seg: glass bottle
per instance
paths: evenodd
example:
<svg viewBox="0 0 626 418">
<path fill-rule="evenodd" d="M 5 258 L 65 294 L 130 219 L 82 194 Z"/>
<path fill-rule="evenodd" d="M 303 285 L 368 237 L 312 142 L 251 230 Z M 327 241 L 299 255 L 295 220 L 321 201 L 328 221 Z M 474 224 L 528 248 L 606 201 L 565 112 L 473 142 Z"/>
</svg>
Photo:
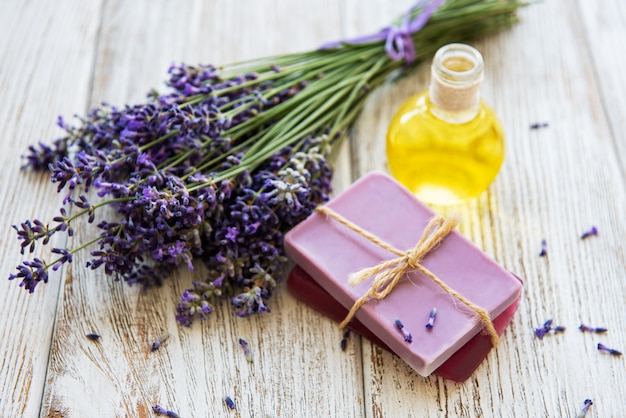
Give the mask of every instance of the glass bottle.
<svg viewBox="0 0 626 418">
<path fill-rule="evenodd" d="M 434 58 L 431 71 L 431 83 L 429 89 L 410 98 L 403 103 L 391 121 L 387 135 L 386 151 L 389 167 L 392 175 L 425 202 L 443 205 L 455 204 L 478 195 L 485 190 L 497 175 L 503 162 L 505 153 L 504 134 L 495 112 L 481 100 L 479 89 L 484 76 L 483 60 L 479 51 L 468 45 L 456 43 L 444 46 L 438 50 Z"/>
</svg>

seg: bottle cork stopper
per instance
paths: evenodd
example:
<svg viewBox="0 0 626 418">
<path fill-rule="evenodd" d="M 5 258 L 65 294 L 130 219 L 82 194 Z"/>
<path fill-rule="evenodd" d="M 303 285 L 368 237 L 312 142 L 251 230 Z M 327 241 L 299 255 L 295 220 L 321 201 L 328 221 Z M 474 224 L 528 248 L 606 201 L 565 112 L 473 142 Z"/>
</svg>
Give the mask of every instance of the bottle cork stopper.
<svg viewBox="0 0 626 418">
<path fill-rule="evenodd" d="M 430 98 L 435 108 L 433 112 L 440 118 L 450 122 L 459 123 L 467 122 L 475 117 L 480 107 L 480 86 L 484 77 L 484 67 L 481 54 L 473 47 L 462 44 L 449 44 L 439 49 L 433 61 L 431 72 Z"/>
</svg>

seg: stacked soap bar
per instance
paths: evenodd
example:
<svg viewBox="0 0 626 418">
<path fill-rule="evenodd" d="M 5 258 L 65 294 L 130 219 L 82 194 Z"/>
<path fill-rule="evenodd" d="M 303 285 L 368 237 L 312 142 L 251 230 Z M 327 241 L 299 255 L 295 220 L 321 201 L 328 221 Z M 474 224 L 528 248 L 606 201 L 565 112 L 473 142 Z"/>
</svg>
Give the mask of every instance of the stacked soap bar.
<svg viewBox="0 0 626 418">
<path fill-rule="evenodd" d="M 427 376 L 433 373 L 459 381 L 466 380 L 491 349 L 490 336 L 480 330 L 484 327 L 473 311 L 445 292 L 436 284 L 417 270 L 411 270 L 385 299 L 368 301 L 358 311 L 349 326 L 405 360 L 420 375 Z M 358 298 L 368 291 L 371 279 L 352 287 L 347 281 L 350 274 L 397 256 L 332 218 L 320 213 L 315 213 L 286 234 L 285 251 L 297 264 L 287 283 L 295 296 L 336 320 L 342 320 Z M 522 284 L 518 278 L 500 266 L 458 232 L 454 230 L 424 257 L 421 264 L 459 293 L 488 312 L 498 333 L 502 332 L 513 316 L 520 297 Z M 415 246 L 429 221 L 435 214 L 395 180 L 382 173 L 374 172 L 363 177 L 327 205 L 332 210 L 396 248 L 404 250 Z M 431 308 L 437 308 L 436 325 L 430 329 L 425 327 Z M 396 325 L 396 319 L 400 319 L 406 331 L 412 334 L 412 343 L 407 342 Z"/>
</svg>

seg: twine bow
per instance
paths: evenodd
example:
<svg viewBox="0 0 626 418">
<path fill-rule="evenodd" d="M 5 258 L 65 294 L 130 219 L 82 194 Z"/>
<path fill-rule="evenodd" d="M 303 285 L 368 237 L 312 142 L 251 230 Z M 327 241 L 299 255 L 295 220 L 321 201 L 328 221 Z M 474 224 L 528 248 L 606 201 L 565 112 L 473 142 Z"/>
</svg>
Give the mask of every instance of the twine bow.
<svg viewBox="0 0 626 418">
<path fill-rule="evenodd" d="M 340 324 L 341 329 L 347 326 L 358 310 L 371 299 L 380 300 L 384 299 L 410 270 L 417 270 L 434 282 L 445 292 L 460 301 L 473 311 L 479 318 L 490 336 L 492 345 L 497 346 L 499 339 L 488 312 L 484 309 L 470 301 L 445 283 L 421 264 L 421 260 L 441 242 L 459 223 L 458 217 L 448 217 L 436 216 L 429 221 L 422 235 L 414 247 L 406 251 L 401 251 L 338 214 L 338 213 L 326 206 L 319 206 L 315 210 L 330 217 L 376 244 L 399 257 L 384 261 L 375 266 L 366 268 L 349 275 L 348 283 L 354 286 L 374 277 L 372 284 L 366 293 L 356 300 L 348 314 Z"/>
<path fill-rule="evenodd" d="M 407 64 L 414 62 L 416 58 L 416 53 L 414 44 L 411 35 L 419 31 L 427 22 L 438 7 L 442 4 L 443 0 L 435 0 L 431 1 L 421 1 L 414 5 L 403 17 L 402 21 L 399 25 L 386 27 L 374 34 L 363 36 L 348 40 L 332 42 L 322 45 L 321 49 L 326 49 L 338 47 L 344 44 L 357 44 L 381 40 L 385 40 L 385 51 L 392 60 L 397 61 L 404 58 Z M 411 16 L 417 9 L 421 9 L 419 13 L 411 20 Z"/>
</svg>

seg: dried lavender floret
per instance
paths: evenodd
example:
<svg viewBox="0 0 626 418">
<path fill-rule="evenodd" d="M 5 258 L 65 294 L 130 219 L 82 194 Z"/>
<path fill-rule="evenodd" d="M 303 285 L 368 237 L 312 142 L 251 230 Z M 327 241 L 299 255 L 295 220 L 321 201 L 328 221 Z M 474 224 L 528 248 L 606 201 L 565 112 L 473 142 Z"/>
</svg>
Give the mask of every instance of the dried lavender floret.
<svg viewBox="0 0 626 418">
<path fill-rule="evenodd" d="M 152 408 L 154 412 L 158 415 L 164 415 L 171 418 L 180 418 L 180 416 L 175 412 L 167 409 L 158 405 L 154 405 Z"/>
<path fill-rule="evenodd" d="M 239 339 L 239 343 L 241 346 L 244 352 L 245 357 L 248 362 L 251 363 L 253 362 L 253 359 L 251 351 L 248 344 L 244 339 L 240 338 Z"/>
<path fill-rule="evenodd" d="M 594 226 L 592 226 L 589 230 L 584 232 L 581 236 L 580 239 L 584 239 L 582 240 L 589 238 L 589 237 L 598 235 L 598 229 Z"/>
<path fill-rule="evenodd" d="M 348 340 L 350 337 L 351 333 L 350 329 L 346 329 L 346 330 L 343 335 L 340 345 L 342 351 L 345 351 L 347 347 Z"/>
<path fill-rule="evenodd" d="M 548 319 L 550 320 L 545 321 L 542 327 L 536 328 L 534 332 L 536 337 L 540 339 L 541 339 L 552 329 L 552 325 L 553 319 Z"/>
<path fill-rule="evenodd" d="M 236 409 L 236 406 L 233 400 L 228 396 L 227 395 L 224 399 L 224 401 L 229 409 L 233 410 Z"/>
<path fill-rule="evenodd" d="M 582 323 L 579 327 L 580 330 L 584 332 L 597 333 L 604 333 L 608 332 L 608 329 L 603 327 L 593 327 L 583 324 Z"/>
<path fill-rule="evenodd" d="M 168 339 L 170 335 L 168 331 L 166 331 L 153 342 L 151 346 L 151 351 L 155 351 L 159 349 L 162 344 Z"/>
<path fill-rule="evenodd" d="M 86 334 L 86 338 L 87 338 L 92 341 L 97 341 L 99 340 L 101 336 L 97 334 L 93 333 L 88 333 L 90 334 Z"/>
<path fill-rule="evenodd" d="M 584 418 L 587 414 L 588 411 L 593 404 L 593 401 L 590 399 L 585 399 L 583 406 L 580 411 L 577 415 L 577 418 Z"/>
<path fill-rule="evenodd" d="M 623 353 L 615 349 L 608 347 L 605 345 L 601 343 L 598 343 L 597 348 L 600 351 L 602 351 L 614 356 L 622 356 Z"/>
<path fill-rule="evenodd" d="M 427 329 L 431 329 L 434 327 L 435 317 L 436 319 L 437 310 L 438 309 L 434 308 L 430 311 L 429 316 L 429 318 L 425 326 Z"/>
<path fill-rule="evenodd" d="M 401 331 L 404 337 L 404 341 L 410 343 L 412 343 L 412 336 L 405 328 L 402 322 L 398 319 L 396 319 L 395 322 L 396 327 Z"/>
</svg>

